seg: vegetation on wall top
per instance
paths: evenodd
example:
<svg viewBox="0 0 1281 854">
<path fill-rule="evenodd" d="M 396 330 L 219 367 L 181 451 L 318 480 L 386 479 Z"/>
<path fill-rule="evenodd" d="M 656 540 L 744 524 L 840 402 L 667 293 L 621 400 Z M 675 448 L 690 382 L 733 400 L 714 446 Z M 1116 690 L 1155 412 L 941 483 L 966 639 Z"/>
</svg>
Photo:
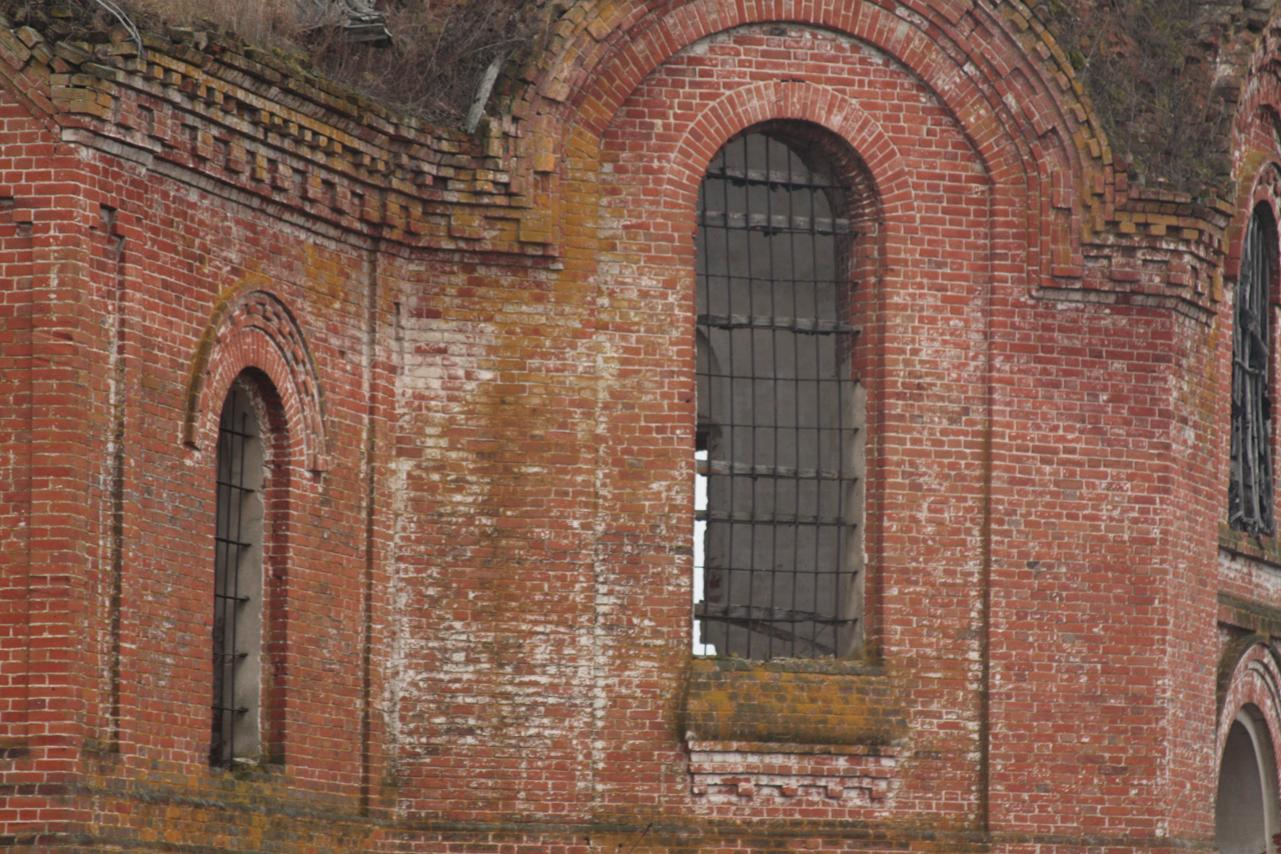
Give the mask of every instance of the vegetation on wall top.
<svg viewBox="0 0 1281 854">
<path fill-rule="evenodd" d="M 141 30 L 162 33 L 179 29 L 203 30 L 272 51 L 358 93 L 406 111 L 440 121 L 454 121 L 466 111 L 479 79 L 490 64 L 516 58 L 538 40 L 550 0 L 381 0 L 373 4 L 384 15 L 391 42 L 383 44 L 353 41 L 344 28 L 349 6 L 342 0 L 110 0 L 105 4 L 92 0 L 0 0 L 0 8 L 18 24 L 31 24 L 51 35 L 86 38 L 86 31 L 105 33 L 118 24 L 106 6 L 119 7 Z"/>
<path fill-rule="evenodd" d="M 548 27 L 567 4 L 565 0 L 159 0 L 107 0 L 123 9 L 142 28 L 153 32 L 185 28 L 208 31 L 274 51 L 340 85 L 390 106 L 442 122 L 457 123 L 464 116 L 486 69 L 498 62 L 518 67 L 523 56 L 543 41 Z M 1089 94 L 1119 160 L 1146 184 L 1196 192 L 1223 186 L 1229 175 L 1228 128 L 1232 95 L 1214 75 L 1227 45 L 1243 33 L 1251 45 L 1276 0 L 1028 0 L 1030 6 L 1055 36 Z M 15 21 L 68 32 L 87 27 L 107 32 L 115 23 L 100 0 L 0 0 L 0 7 Z M 385 16 L 390 43 L 378 45 L 347 39 L 341 19 L 349 2 L 373 5 Z"/>
<path fill-rule="evenodd" d="M 1031 6 L 1057 39 L 1094 104 L 1117 157 L 1143 182 L 1191 192 L 1222 187 L 1230 175 L 1228 123 L 1234 92 L 1224 90 L 1216 76 L 1218 63 L 1243 34 L 1251 46 L 1269 14 L 1274 0 L 1029 0 Z"/>
</svg>

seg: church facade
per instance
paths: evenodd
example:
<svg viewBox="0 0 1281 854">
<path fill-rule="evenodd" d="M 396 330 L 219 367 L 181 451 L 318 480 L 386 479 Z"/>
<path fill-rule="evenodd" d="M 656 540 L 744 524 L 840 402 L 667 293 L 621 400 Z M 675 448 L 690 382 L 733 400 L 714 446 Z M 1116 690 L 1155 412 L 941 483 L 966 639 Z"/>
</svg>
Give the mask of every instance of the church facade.
<svg viewBox="0 0 1281 854">
<path fill-rule="evenodd" d="M 1281 178 L 1281 21 L 1261 18 L 1220 45 L 1232 189 L 1204 197 L 1130 180 L 1063 50 L 1021 0 L 578 0 L 553 17 L 539 49 L 481 91 L 465 131 L 396 115 L 263 53 L 186 32 L 69 39 L 6 20 L 0 31 L 0 713 L 0 844 L 17 849 L 474 852 L 845 851 L 995 852 L 1276 851 L 1281 830 L 1281 548 L 1275 514 Z"/>
</svg>

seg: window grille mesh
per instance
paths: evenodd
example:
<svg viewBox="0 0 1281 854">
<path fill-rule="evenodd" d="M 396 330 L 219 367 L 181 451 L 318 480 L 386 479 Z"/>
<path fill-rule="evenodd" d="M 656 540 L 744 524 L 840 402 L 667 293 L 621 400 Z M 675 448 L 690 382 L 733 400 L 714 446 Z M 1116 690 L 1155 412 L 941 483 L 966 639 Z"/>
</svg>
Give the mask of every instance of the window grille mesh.
<svg viewBox="0 0 1281 854">
<path fill-rule="evenodd" d="M 1232 527 L 1258 535 L 1272 535 L 1275 531 L 1273 504 L 1270 395 L 1271 363 L 1269 317 L 1270 295 L 1276 272 L 1276 224 L 1267 205 L 1260 205 L 1251 217 L 1242 253 L 1242 264 L 1237 286 L 1233 336 L 1231 463 L 1229 491 L 1229 522 Z"/>
<path fill-rule="evenodd" d="M 855 328 L 849 321 L 848 259 L 852 236 L 842 192 L 822 171 L 811 169 L 795 146 L 779 136 L 756 132 L 732 139 L 713 159 L 700 191 L 697 245 L 697 418 L 695 552 L 695 652 L 758 659 L 843 655 L 851 649 L 858 629 L 860 544 L 856 532 L 862 511 L 862 390 L 852 373 Z"/>
<path fill-rule="evenodd" d="M 212 726 L 210 756 L 211 765 L 227 767 L 257 751 L 258 636 L 261 602 L 261 496 L 262 464 L 258 422 L 248 394 L 235 386 L 227 397 L 221 414 L 217 460 L 217 486 L 215 575 L 212 658 L 213 670 Z"/>
</svg>

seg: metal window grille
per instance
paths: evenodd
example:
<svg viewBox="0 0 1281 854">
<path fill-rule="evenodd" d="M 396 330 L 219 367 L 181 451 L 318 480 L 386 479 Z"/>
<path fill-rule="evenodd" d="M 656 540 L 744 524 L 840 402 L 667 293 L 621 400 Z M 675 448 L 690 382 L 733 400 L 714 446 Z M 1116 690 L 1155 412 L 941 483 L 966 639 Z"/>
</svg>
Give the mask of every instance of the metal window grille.
<svg viewBox="0 0 1281 854">
<path fill-rule="evenodd" d="M 1229 522 L 1232 527 L 1258 535 L 1272 535 L 1275 531 L 1273 504 L 1273 474 L 1271 444 L 1269 299 L 1276 272 L 1276 224 L 1267 205 L 1260 205 L 1251 217 L 1243 249 L 1241 269 L 1237 286 L 1233 336 L 1231 451 L 1231 469 L 1229 491 Z"/>
<path fill-rule="evenodd" d="M 262 588 L 261 566 L 262 558 L 262 448 L 257 417 L 249 395 L 240 387 L 232 387 L 221 412 L 217 461 L 216 543 L 212 656 L 213 660 L 212 723 L 210 761 L 214 766 L 229 767 L 237 760 L 250 758 L 257 754 L 260 628 Z"/>
<path fill-rule="evenodd" d="M 853 375 L 852 351 L 857 330 L 849 321 L 848 260 L 853 237 L 841 188 L 781 136 L 752 131 L 730 141 L 713 159 L 700 191 L 697 244 L 697 416 L 695 506 L 695 653 L 730 655 L 759 660 L 783 657 L 819 657 L 846 654 L 857 641 L 860 603 L 858 523 L 862 513 L 862 388 Z"/>
</svg>

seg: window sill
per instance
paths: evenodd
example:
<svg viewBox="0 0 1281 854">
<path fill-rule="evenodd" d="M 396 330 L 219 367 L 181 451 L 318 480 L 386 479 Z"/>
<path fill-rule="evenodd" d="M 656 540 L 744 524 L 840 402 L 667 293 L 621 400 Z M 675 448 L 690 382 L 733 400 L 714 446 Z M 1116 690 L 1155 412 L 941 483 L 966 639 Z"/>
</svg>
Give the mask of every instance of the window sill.
<svg viewBox="0 0 1281 854">
<path fill-rule="evenodd" d="M 688 740 L 713 741 L 771 742 L 818 745 L 887 745 L 903 737 L 907 723 L 893 684 L 881 667 L 864 662 L 836 660 L 788 660 L 763 663 L 732 659 L 693 659 L 686 701 L 686 727 Z"/>
<path fill-rule="evenodd" d="M 884 676 L 884 667 L 864 658 L 850 659 L 830 658 L 783 658 L 766 661 L 754 661 L 728 656 L 696 656 L 694 660 L 696 669 L 703 663 L 720 671 L 791 673 L 806 673 L 873 677 Z"/>
<path fill-rule="evenodd" d="M 273 782 L 280 779 L 284 769 L 283 763 L 264 759 L 236 758 L 230 766 L 209 766 L 212 776 L 216 779 L 243 782 Z"/>
<path fill-rule="evenodd" d="M 1233 529 L 1226 524 L 1219 524 L 1218 543 L 1221 550 L 1233 555 L 1250 558 L 1266 564 L 1271 568 L 1281 570 L 1281 543 L 1276 535 L 1264 537 L 1258 537 L 1245 532 Z"/>
<path fill-rule="evenodd" d="M 907 725 L 897 688 L 881 667 L 863 661 L 821 660 L 790 660 L 762 663 L 728 659 L 693 659 L 685 705 L 686 747 L 689 752 L 692 795 L 709 804 L 731 806 L 766 800 L 780 805 L 840 802 L 842 809 L 878 809 L 889 806 Z"/>
</svg>

